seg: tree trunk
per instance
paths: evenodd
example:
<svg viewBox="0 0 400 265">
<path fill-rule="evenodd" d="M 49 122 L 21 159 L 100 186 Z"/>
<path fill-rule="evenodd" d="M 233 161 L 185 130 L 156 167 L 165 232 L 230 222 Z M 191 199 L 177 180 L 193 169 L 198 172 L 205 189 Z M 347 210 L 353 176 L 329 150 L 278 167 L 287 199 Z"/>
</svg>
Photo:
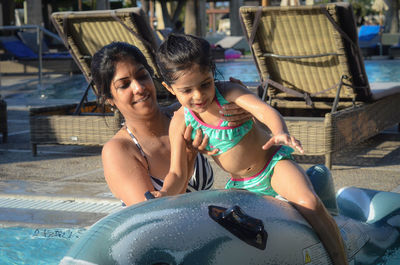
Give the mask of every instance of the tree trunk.
<svg viewBox="0 0 400 265">
<path fill-rule="evenodd" d="M 230 31 L 232 36 L 243 36 L 239 15 L 239 9 L 243 4 L 243 0 L 230 0 Z"/>
<path fill-rule="evenodd" d="M 205 36 L 206 26 L 206 14 L 205 10 L 206 0 L 188 0 L 186 1 L 185 24 L 184 29 L 186 34 L 190 34 L 195 35 L 200 37 L 204 37 Z"/>
<path fill-rule="evenodd" d="M 181 13 L 184 5 L 185 5 L 185 0 L 180 0 L 178 1 L 169 2 L 163 1 L 158 1 L 161 6 L 160 10 L 162 14 L 163 15 L 158 14 L 158 17 L 163 20 L 162 21 L 164 25 L 165 28 L 170 27 L 168 28 L 174 29 L 175 25 L 178 20 Z"/>
<path fill-rule="evenodd" d="M 11 25 L 15 24 L 14 14 L 15 10 L 15 1 L 4 0 L 0 0 L 0 26 L 7 25 Z"/>
<path fill-rule="evenodd" d="M 399 4 L 399 0 L 390 0 L 389 5 L 389 9 L 386 13 L 385 30 L 385 32 L 396 33 L 400 32 L 399 31 L 399 10 L 400 6 Z"/>
<path fill-rule="evenodd" d="M 27 24 L 40 25 L 44 24 L 43 23 L 42 5 L 42 1 L 40 0 L 27 0 Z"/>
<path fill-rule="evenodd" d="M 186 3 L 185 13 L 184 30 L 186 34 L 196 35 L 196 0 L 187 0 Z"/>
</svg>

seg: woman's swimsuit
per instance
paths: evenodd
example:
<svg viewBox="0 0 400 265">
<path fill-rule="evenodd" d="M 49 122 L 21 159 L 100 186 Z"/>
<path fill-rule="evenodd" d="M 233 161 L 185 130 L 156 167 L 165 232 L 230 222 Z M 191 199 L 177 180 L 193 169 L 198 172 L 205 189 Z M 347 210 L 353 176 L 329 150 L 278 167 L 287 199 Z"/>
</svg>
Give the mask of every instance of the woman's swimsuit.
<svg viewBox="0 0 400 265">
<path fill-rule="evenodd" d="M 293 159 L 291 154 L 294 150 L 290 147 L 286 146 L 280 146 L 275 152 L 271 159 L 267 162 L 265 166 L 260 172 L 253 176 L 245 178 L 231 178 L 227 183 L 225 187 L 227 189 L 235 188 L 238 189 L 245 189 L 249 191 L 264 195 L 276 197 L 279 195 L 273 189 L 271 185 L 271 177 L 274 171 L 274 168 L 278 161 L 286 159 Z"/>
<path fill-rule="evenodd" d="M 253 125 L 253 120 L 251 119 L 237 126 L 233 127 L 228 125 L 228 121 L 220 120 L 217 126 L 210 125 L 205 123 L 199 119 L 195 113 L 189 109 L 185 107 L 184 112 L 186 126 L 191 125 L 193 126 L 192 139 L 195 138 L 197 129 L 201 129 L 204 135 L 209 135 L 209 141 L 206 150 L 211 151 L 214 149 L 219 149 L 219 152 L 214 155 L 219 155 L 225 152 L 233 147 L 238 144 L 243 137 L 252 129 Z M 230 103 L 225 100 L 216 87 L 215 92 L 216 97 L 215 98 L 216 102 L 221 109 L 223 105 Z"/>
<path fill-rule="evenodd" d="M 190 192 L 202 190 L 206 190 L 210 189 L 214 181 L 213 170 L 211 166 L 208 161 L 202 154 L 198 153 L 195 163 L 194 172 L 190 179 L 187 187 L 186 192 Z M 157 178 L 150 175 L 150 169 L 147 157 L 146 156 L 138 141 L 131 131 L 126 127 L 127 131 L 136 145 L 140 152 L 143 157 L 145 158 L 148 168 L 149 175 L 155 190 L 160 191 L 163 185 L 163 180 Z"/>
</svg>

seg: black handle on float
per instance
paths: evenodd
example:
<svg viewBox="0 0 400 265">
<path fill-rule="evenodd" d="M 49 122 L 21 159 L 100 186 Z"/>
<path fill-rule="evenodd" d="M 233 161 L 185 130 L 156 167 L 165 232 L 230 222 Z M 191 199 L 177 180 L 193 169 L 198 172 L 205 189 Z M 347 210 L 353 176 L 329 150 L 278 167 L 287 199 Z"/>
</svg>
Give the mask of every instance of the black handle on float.
<svg viewBox="0 0 400 265">
<path fill-rule="evenodd" d="M 154 195 L 149 191 L 148 191 L 144 193 L 145 198 L 148 200 L 155 199 Z"/>
<path fill-rule="evenodd" d="M 264 228 L 263 222 L 259 219 L 250 216 L 243 212 L 239 206 L 234 206 L 229 209 L 217 206 L 209 205 L 209 214 L 211 218 L 233 234 L 243 241 L 259 249 L 264 250 L 266 246 L 268 235 Z"/>
</svg>

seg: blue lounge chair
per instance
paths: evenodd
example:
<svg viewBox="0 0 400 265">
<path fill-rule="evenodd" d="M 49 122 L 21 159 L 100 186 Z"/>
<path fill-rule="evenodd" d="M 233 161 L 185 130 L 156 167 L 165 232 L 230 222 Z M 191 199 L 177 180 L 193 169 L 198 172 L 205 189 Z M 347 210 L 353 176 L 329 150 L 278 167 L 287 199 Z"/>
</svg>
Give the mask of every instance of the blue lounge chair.
<svg viewBox="0 0 400 265">
<path fill-rule="evenodd" d="M 10 37 L 1 37 L 0 40 L 1 45 L 5 52 L 4 58 L 15 62 L 22 65 L 24 70 L 30 67 L 38 68 L 39 55 L 23 42 L 22 40 L 15 36 Z M 43 66 L 43 70 L 47 72 L 79 72 L 79 70 L 70 54 L 67 52 L 58 52 L 54 53 L 48 52 L 43 52 L 42 55 Z M 4 73 L 10 73 L 19 72 L 19 70 L 8 69 L 10 67 L 2 66 L 1 68 Z"/>
<path fill-rule="evenodd" d="M 359 28 L 358 36 L 359 46 L 362 52 L 363 56 L 380 55 L 382 55 L 380 51 L 381 45 L 381 33 L 383 29 L 383 26 L 377 25 L 364 25 Z"/>
<path fill-rule="evenodd" d="M 36 53 L 29 47 L 19 39 L 15 37 L 9 37 L 1 40 L 3 48 L 11 55 L 17 59 L 29 60 L 33 59 L 37 60 L 38 58 L 38 54 Z M 44 60 L 45 59 L 49 59 L 53 58 L 60 59 L 72 59 L 71 55 L 67 52 L 60 52 L 54 53 L 44 52 L 42 55 Z"/>
</svg>

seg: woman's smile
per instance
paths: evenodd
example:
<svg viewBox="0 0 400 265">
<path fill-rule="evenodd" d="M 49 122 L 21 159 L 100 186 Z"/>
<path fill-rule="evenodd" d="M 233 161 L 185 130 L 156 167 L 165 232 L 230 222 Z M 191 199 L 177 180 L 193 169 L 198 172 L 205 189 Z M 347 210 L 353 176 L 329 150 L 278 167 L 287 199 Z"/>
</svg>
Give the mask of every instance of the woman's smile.
<svg viewBox="0 0 400 265">
<path fill-rule="evenodd" d="M 143 96 L 137 100 L 136 100 L 132 103 L 133 105 L 138 103 L 143 102 L 149 99 L 150 98 L 150 94 L 148 92 L 147 94 Z"/>
</svg>

